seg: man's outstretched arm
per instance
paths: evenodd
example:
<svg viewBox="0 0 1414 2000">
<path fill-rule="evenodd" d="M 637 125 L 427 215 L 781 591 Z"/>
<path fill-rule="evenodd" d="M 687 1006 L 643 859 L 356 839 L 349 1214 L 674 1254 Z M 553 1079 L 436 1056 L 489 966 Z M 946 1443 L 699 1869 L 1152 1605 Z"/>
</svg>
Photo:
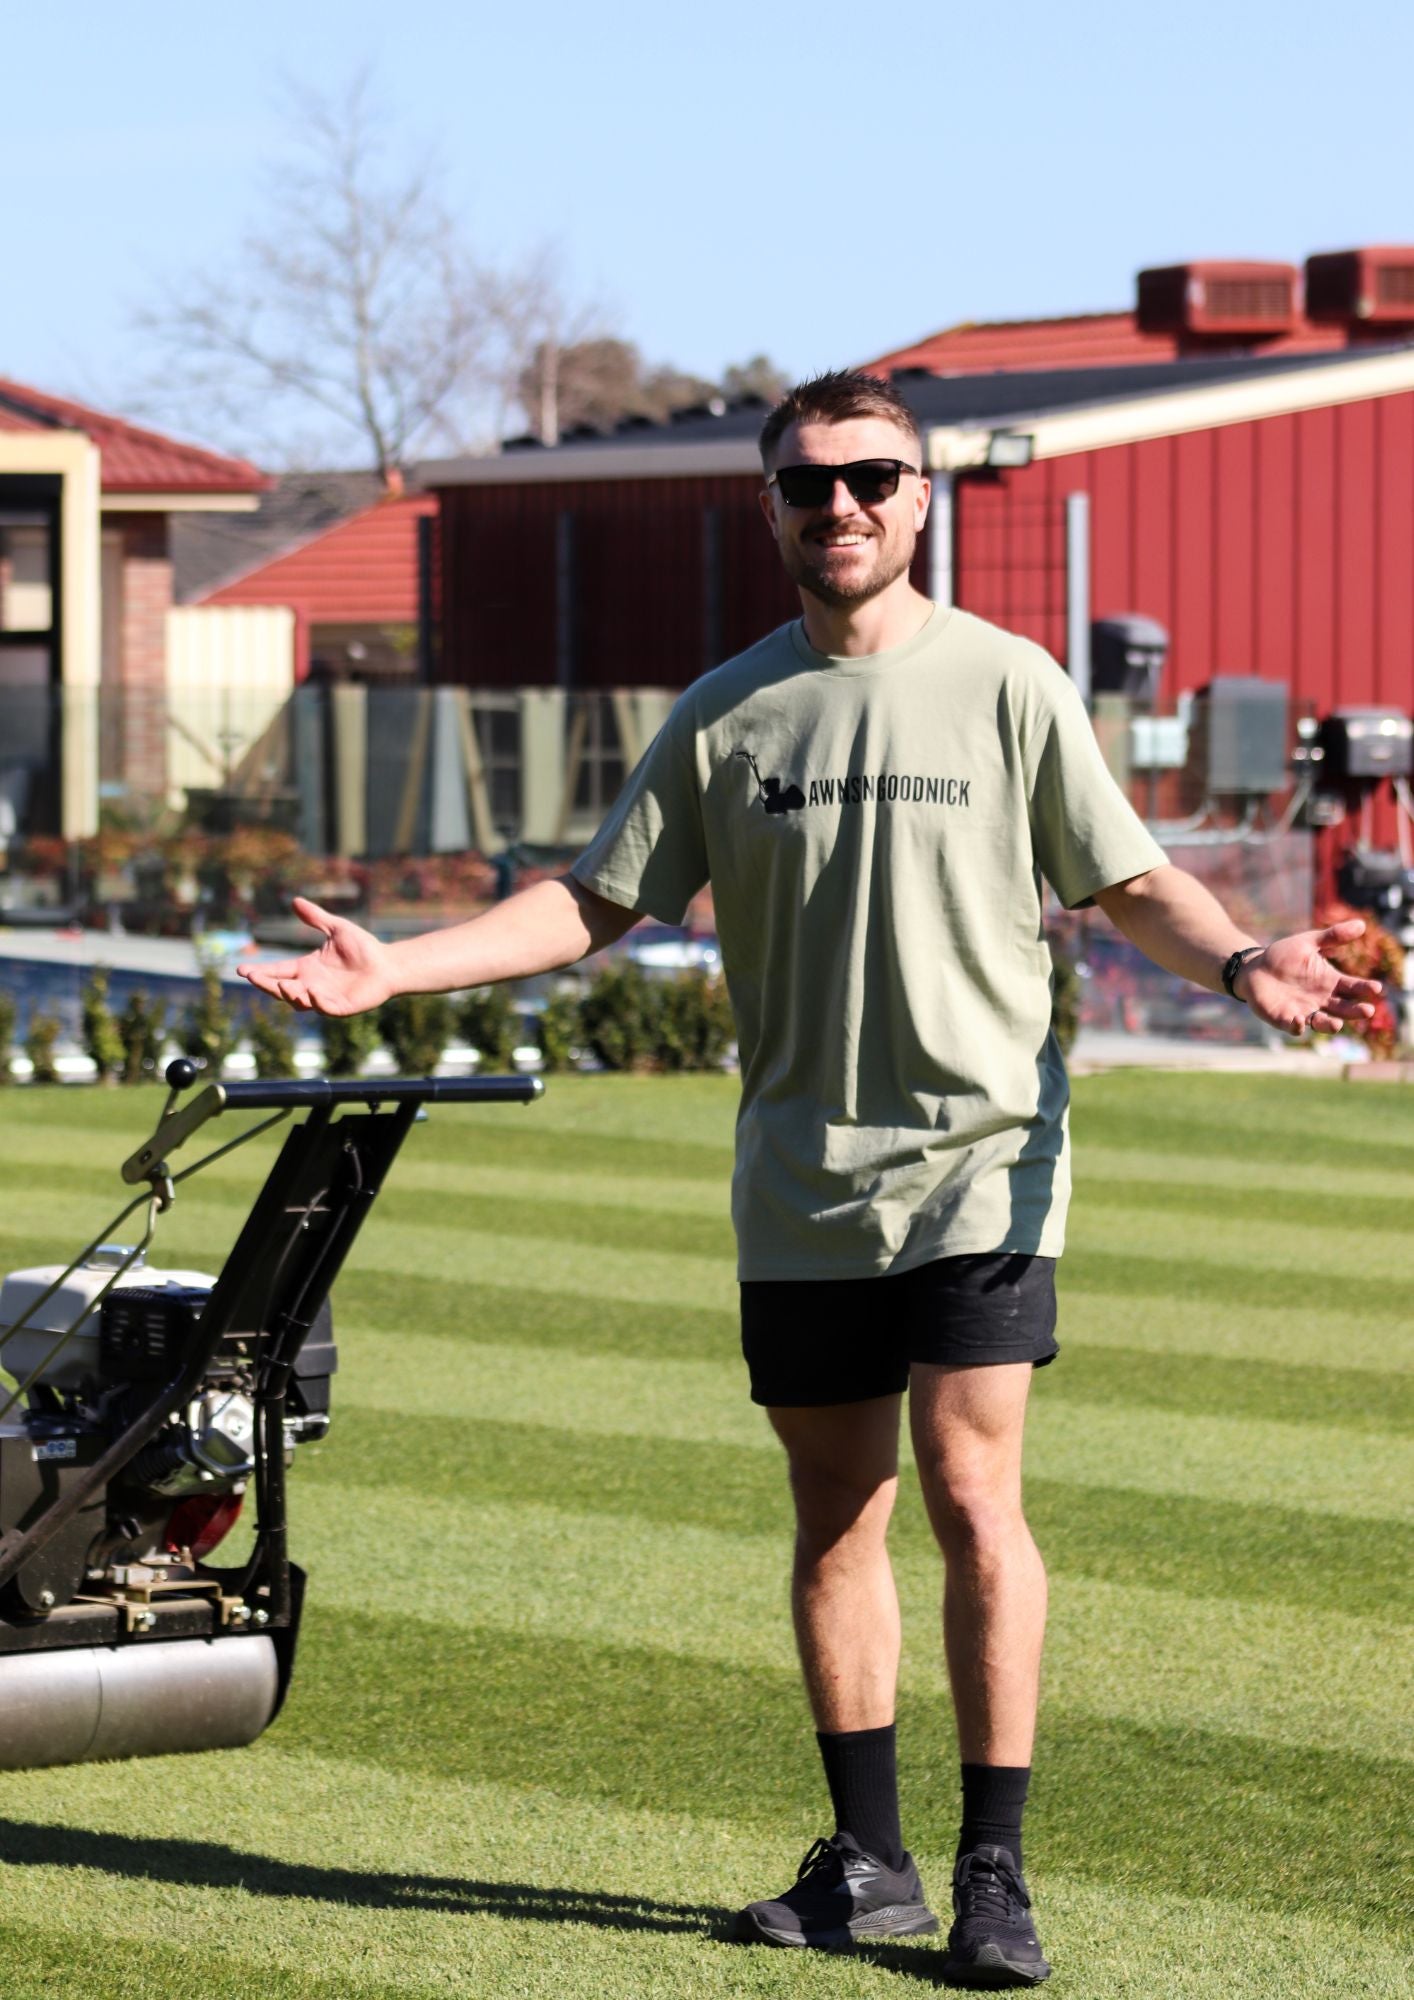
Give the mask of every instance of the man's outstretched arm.
<svg viewBox="0 0 1414 2000">
<path fill-rule="evenodd" d="M 1170 864 L 1098 892 L 1094 899 L 1115 926 L 1155 963 L 1213 992 L 1222 991 L 1221 972 L 1232 952 L 1258 943 L 1232 921 L 1215 897 L 1188 872 Z M 1248 959 L 1234 981 L 1235 991 L 1265 1023 L 1287 1034 L 1299 1034 L 1310 1028 L 1333 1033 L 1348 1020 L 1371 1017 L 1382 990 L 1379 983 L 1342 974 L 1323 955 L 1362 934 L 1365 925 L 1357 918 L 1325 928 L 1294 934 L 1263 946 L 1259 955 Z"/>
<path fill-rule="evenodd" d="M 325 936 L 321 947 L 297 958 L 239 967 L 250 983 L 301 1010 L 341 1016 L 367 1011 L 400 994 L 448 991 L 529 976 L 570 965 L 613 942 L 639 921 L 640 913 L 606 900 L 567 876 L 541 882 L 512 896 L 477 918 L 389 945 L 363 928 L 299 896 L 294 899 L 295 914 Z"/>
</svg>

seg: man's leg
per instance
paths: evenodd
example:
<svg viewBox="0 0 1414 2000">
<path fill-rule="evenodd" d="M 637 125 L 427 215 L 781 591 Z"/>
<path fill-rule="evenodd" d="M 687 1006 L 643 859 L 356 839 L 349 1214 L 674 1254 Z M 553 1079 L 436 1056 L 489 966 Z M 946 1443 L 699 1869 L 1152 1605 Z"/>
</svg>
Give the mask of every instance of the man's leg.
<svg viewBox="0 0 1414 2000">
<path fill-rule="evenodd" d="M 885 1541 L 898 1483 L 898 1439 L 901 1397 L 892 1395 L 842 1405 L 769 1409 L 768 1415 L 786 1450 L 797 1520 L 792 1577 L 792 1613 L 807 1691 L 817 1731 L 827 1734 L 873 1730 L 893 1724 L 900 1642 L 899 1607 Z"/>
<path fill-rule="evenodd" d="M 953 1367 L 915 1363 L 911 1373 L 910 1412 L 915 1454 L 926 1505 L 946 1564 L 942 1626 L 961 1751 L 964 1805 L 954 1897 L 958 1918 L 949 1942 L 949 1965 L 961 1983 L 1036 1983 L 1049 1972 L 1034 1934 L 1022 1875 L 1021 1816 L 1030 1776 L 1047 1600 L 1046 1572 L 1021 1510 L 1021 1439 L 1033 1365 L 1025 1362 Z"/>
<path fill-rule="evenodd" d="M 1031 1763 L 1047 1596 L 1045 1568 L 1023 1515 L 1021 1496 L 1022 1430 L 1033 1367 L 1030 1362 L 962 1367 L 915 1364 L 911 1373 L 910 1412 L 914 1448 L 927 1509 L 945 1560 L 944 1637 L 963 1762 L 1019 1767 Z"/>
<path fill-rule="evenodd" d="M 767 1408 L 788 1455 L 797 1526 L 792 1579 L 792 1605 L 801 1662 L 836 1816 L 835 1836 L 810 1851 L 795 1886 L 781 1897 L 750 1905 L 738 1916 L 735 1936 L 745 1941 L 843 1950 L 862 1938 L 925 1934 L 938 1928 L 899 1832 L 893 1715 L 899 1654 L 899 1610 L 885 1538 L 896 1492 L 900 1395 L 891 1394 L 845 1405 Z"/>
</svg>

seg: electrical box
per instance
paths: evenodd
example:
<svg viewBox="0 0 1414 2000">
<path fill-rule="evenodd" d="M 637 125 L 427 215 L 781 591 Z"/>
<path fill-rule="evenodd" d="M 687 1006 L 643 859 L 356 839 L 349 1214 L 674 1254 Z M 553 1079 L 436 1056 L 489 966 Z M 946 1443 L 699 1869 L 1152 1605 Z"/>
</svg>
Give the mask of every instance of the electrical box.
<svg viewBox="0 0 1414 2000">
<path fill-rule="evenodd" d="M 1341 707 L 1321 720 L 1317 740 L 1323 753 L 1320 766 L 1322 782 L 1351 782 L 1371 784 L 1388 777 L 1407 777 L 1414 773 L 1414 724 L 1408 716 L 1394 709 Z"/>
<path fill-rule="evenodd" d="M 1153 703 L 1169 649 L 1169 634 L 1164 627 L 1145 615 L 1134 613 L 1116 613 L 1094 621 L 1091 627 L 1091 693 L 1122 695 L 1139 702 Z"/>
<path fill-rule="evenodd" d="M 1261 796 L 1284 790 L 1288 783 L 1288 686 L 1250 676 L 1217 676 L 1194 696 L 1191 738 L 1196 755 L 1196 768 L 1210 794 Z"/>
</svg>

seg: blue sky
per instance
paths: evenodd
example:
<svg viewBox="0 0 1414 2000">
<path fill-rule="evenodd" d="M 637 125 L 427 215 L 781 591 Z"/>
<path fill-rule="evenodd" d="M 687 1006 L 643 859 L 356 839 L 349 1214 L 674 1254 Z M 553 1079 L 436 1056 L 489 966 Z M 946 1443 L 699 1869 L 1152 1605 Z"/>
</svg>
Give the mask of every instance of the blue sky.
<svg viewBox="0 0 1414 2000">
<path fill-rule="evenodd" d="M 1101 0 L 995 6 L 723 3 L 701 13 L 650 5 L 495 7 L 424 0 L 397 9 L 350 0 L 200 9 L 157 1 L 136 13 L 77 0 L 63 9 L 5 8 L 0 134 L 5 250 L 0 373 L 119 404 L 146 360 L 132 311 L 191 264 L 220 265 L 260 213 L 262 183 L 287 141 L 280 78 L 335 89 L 366 65 L 407 149 L 436 148 L 452 202 L 474 240 L 500 257 L 555 238 L 576 287 L 648 355 L 708 374 L 764 349 L 794 374 L 863 358 L 955 320 L 1123 306 L 1139 265 L 1204 254 L 1300 259 L 1313 249 L 1414 238 L 1408 104 L 1414 13 L 1405 0 L 1370 0 L 1358 9 L 1202 1 L 1161 9 Z"/>
</svg>

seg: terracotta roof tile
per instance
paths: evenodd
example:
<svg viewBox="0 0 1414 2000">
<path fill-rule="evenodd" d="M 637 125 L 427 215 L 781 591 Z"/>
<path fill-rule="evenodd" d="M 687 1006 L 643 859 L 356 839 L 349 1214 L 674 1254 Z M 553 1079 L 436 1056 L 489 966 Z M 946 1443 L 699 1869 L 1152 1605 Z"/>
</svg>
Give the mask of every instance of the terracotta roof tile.
<svg viewBox="0 0 1414 2000">
<path fill-rule="evenodd" d="M 253 464 L 180 441 L 69 399 L 55 396 L 0 377 L 0 428 L 14 430 L 62 428 L 81 431 L 91 438 L 101 451 L 101 483 L 104 493 L 258 493 L 270 486 L 270 479 Z"/>
<path fill-rule="evenodd" d="M 1217 356 L 1222 350 L 1217 343 L 1183 344 L 1176 335 L 1140 330 L 1134 312 L 1124 311 L 1018 321 L 961 323 L 861 364 L 870 373 L 918 366 L 940 374 L 980 372 L 1001 369 L 1046 369 L 1168 362 L 1199 352 Z M 1343 327 L 1304 323 L 1289 335 L 1258 341 L 1235 341 L 1231 351 L 1278 355 L 1343 349 L 1349 343 Z"/>
</svg>

